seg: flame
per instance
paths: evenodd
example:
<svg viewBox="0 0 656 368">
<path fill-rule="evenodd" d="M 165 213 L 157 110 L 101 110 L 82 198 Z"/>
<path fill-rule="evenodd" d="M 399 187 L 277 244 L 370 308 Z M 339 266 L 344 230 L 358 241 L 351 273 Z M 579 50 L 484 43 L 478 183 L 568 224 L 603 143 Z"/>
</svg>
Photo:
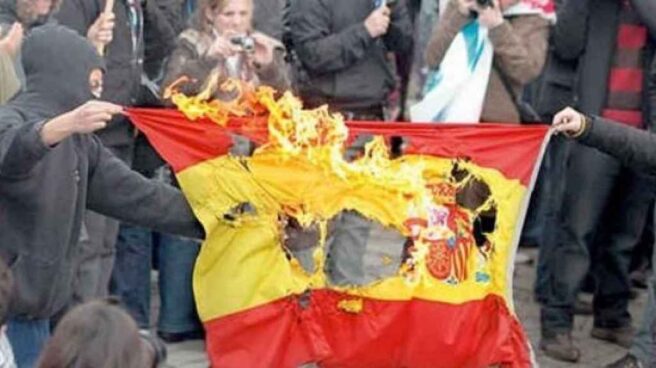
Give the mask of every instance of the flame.
<svg viewBox="0 0 656 368">
<path fill-rule="evenodd" d="M 231 79 L 219 84 L 219 73 L 215 72 L 210 75 L 204 89 L 196 96 L 188 96 L 178 90 L 180 86 L 191 81 L 185 76 L 171 84 L 164 93 L 164 98 L 169 99 L 189 119 L 194 121 L 200 118 L 207 118 L 224 127 L 232 117 L 241 117 L 267 116 L 268 141 L 257 149 L 261 152 L 273 152 L 283 159 L 301 155 L 305 156 L 311 163 L 334 173 L 342 179 L 358 182 L 376 182 L 396 190 L 414 203 L 415 215 L 417 209 L 425 206 L 432 196 L 423 177 L 424 167 L 419 163 L 407 164 L 393 167 L 389 154 L 389 149 L 383 137 L 374 137 L 365 147 L 364 156 L 351 162 L 344 159 L 344 148 L 349 136 L 349 132 L 342 115 L 331 113 L 326 105 L 315 109 L 304 109 L 301 101 L 288 90 L 276 99 L 276 91 L 269 87 L 254 87 L 249 83 Z M 215 98 L 216 93 L 233 94 L 232 99 L 226 101 Z M 294 215 L 309 218 L 300 213 L 301 209 L 296 209 Z"/>
<path fill-rule="evenodd" d="M 349 137 L 349 132 L 342 115 L 331 113 L 326 105 L 315 109 L 305 109 L 301 101 L 289 91 L 277 97 L 276 91 L 268 87 L 253 87 L 247 83 L 230 79 L 218 84 L 218 73 L 213 73 L 202 91 L 197 96 L 188 96 L 181 92 L 178 87 L 191 81 L 185 77 L 179 79 L 166 89 L 164 97 L 171 100 L 188 119 L 194 121 L 200 118 L 206 118 L 224 127 L 232 118 L 249 117 L 267 117 L 268 140 L 255 151 L 254 155 L 261 153 L 272 153 L 283 161 L 290 158 L 301 156 L 322 170 L 326 170 L 342 179 L 356 184 L 380 186 L 402 197 L 407 207 L 401 210 L 408 219 L 419 219 L 426 224 L 431 224 L 431 213 L 442 207 L 443 201 L 435 194 L 446 190 L 428 183 L 426 170 L 421 160 L 407 160 L 403 157 L 394 160 L 390 158 L 389 149 L 383 137 L 376 136 L 366 144 L 362 157 L 351 161 L 344 158 L 345 147 Z M 430 242 L 421 243 L 420 239 L 428 239 L 433 243 L 435 237 L 446 237 L 444 225 L 433 225 L 418 227 L 405 224 L 385 224 L 393 226 L 404 235 L 415 240 L 412 255 L 401 271 L 409 281 L 416 279 L 416 264 L 423 262 L 429 252 Z M 286 215 L 296 218 L 300 225 L 305 227 L 318 223 L 324 228 L 329 220 L 309 211 L 301 204 L 285 204 L 283 210 Z M 232 99 L 224 100 L 215 98 L 217 94 L 231 95 Z M 448 187 L 450 195 L 455 202 L 455 188 Z M 358 310 L 345 302 L 340 308 Z"/>
<path fill-rule="evenodd" d="M 260 98 L 257 94 L 274 96 L 273 88 L 261 87 L 257 91 L 250 85 L 237 80 L 229 79 L 219 83 L 220 74 L 215 70 L 210 75 L 202 91 L 194 96 L 188 96 L 180 91 L 178 87 L 195 81 L 185 76 L 181 77 L 169 85 L 164 91 L 163 98 L 169 100 L 191 121 L 195 121 L 201 118 L 207 118 L 224 127 L 232 117 L 243 117 L 260 115 L 267 111 L 259 103 Z M 230 99 L 225 101 L 214 97 L 215 93 L 220 93 L 232 95 Z"/>
</svg>

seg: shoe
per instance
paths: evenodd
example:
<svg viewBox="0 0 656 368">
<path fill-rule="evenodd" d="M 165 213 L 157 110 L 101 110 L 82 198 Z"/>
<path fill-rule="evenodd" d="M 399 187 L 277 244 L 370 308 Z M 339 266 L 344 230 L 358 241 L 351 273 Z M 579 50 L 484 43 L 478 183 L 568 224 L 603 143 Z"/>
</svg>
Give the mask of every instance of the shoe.
<svg viewBox="0 0 656 368">
<path fill-rule="evenodd" d="M 591 302 L 586 301 L 579 298 L 578 297 L 575 303 L 573 311 L 575 315 L 592 315 L 593 313 L 593 307 Z"/>
<path fill-rule="evenodd" d="M 650 276 L 649 272 L 647 268 L 642 268 L 644 269 L 639 269 L 632 272 L 631 271 L 630 278 L 633 287 L 641 289 L 647 289 L 648 285 L 648 281 Z"/>
<path fill-rule="evenodd" d="M 643 368 L 644 366 L 636 357 L 631 354 L 628 354 L 624 356 L 624 357 L 617 361 L 613 363 L 607 365 L 603 368 Z"/>
<path fill-rule="evenodd" d="M 631 288 L 629 294 L 629 300 L 634 300 L 638 298 L 640 294 L 640 292 L 634 288 Z"/>
<path fill-rule="evenodd" d="M 204 331 L 195 331 L 179 333 L 173 333 L 158 331 L 157 333 L 158 337 L 167 343 L 171 344 L 172 343 L 177 343 L 190 340 L 197 340 L 204 339 Z"/>
<path fill-rule="evenodd" d="M 521 251 L 517 252 L 515 257 L 514 264 L 517 265 L 529 265 L 533 264 L 534 261 L 531 256 L 527 253 L 520 250 Z"/>
<path fill-rule="evenodd" d="M 632 346 L 633 338 L 635 333 L 635 329 L 631 326 L 624 326 L 626 327 L 612 328 L 608 328 L 594 327 L 591 331 L 591 337 L 613 343 L 628 349 Z"/>
<path fill-rule="evenodd" d="M 561 361 L 576 363 L 580 358 L 580 350 L 574 346 L 570 333 L 565 333 L 561 334 L 558 334 L 552 337 L 545 337 L 543 336 L 540 342 L 540 349 L 549 357 Z"/>
</svg>

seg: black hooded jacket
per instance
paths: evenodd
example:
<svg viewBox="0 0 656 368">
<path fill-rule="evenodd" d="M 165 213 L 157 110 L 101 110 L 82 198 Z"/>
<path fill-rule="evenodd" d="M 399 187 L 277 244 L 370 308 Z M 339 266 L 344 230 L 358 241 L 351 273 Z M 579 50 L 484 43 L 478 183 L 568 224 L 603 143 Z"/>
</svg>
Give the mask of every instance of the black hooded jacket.
<svg viewBox="0 0 656 368">
<path fill-rule="evenodd" d="M 131 170 L 102 145 L 94 134 L 73 135 L 53 147 L 44 146 L 39 132 L 46 121 L 75 108 L 91 99 L 89 84 L 89 74 L 92 69 L 102 67 L 102 61 L 88 42 L 72 31 L 57 25 L 45 25 L 34 30 L 23 44 L 24 63 L 27 79 L 26 91 L 18 94 L 5 106 L 0 108 L 0 254 L 10 266 L 15 278 L 16 290 L 11 309 L 11 315 L 27 318 L 47 318 L 57 313 L 69 299 L 74 272 L 73 259 L 78 250 L 78 242 L 83 213 L 86 208 L 128 222 L 164 231 L 198 238 L 203 236 L 203 232 L 181 192 L 175 188 L 147 180 Z"/>
</svg>

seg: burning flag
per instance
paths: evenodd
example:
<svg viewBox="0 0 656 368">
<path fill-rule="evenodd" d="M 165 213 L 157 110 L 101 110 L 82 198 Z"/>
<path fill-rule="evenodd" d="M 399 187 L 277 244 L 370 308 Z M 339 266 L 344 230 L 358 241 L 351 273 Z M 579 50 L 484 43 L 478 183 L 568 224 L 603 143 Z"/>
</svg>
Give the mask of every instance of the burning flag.
<svg viewBox="0 0 656 368">
<path fill-rule="evenodd" d="M 229 85 L 238 95 L 233 102 L 210 101 L 207 95 L 192 97 L 169 91 L 180 111 L 132 109 L 129 116 L 173 168 L 181 186 L 207 234 L 194 270 L 194 289 L 198 310 L 207 332 L 207 351 L 213 367 L 298 367 L 312 362 L 321 367 L 526 367 L 531 365 L 530 347 L 512 306 L 512 276 L 513 260 L 536 169 L 547 138 L 547 128 L 494 125 L 465 126 L 344 121 L 326 109 L 304 110 L 299 100 L 288 93 L 277 99 L 271 89 Z M 344 160 L 344 147 L 359 134 L 375 135 L 359 159 Z M 251 157 L 239 157 L 228 154 L 236 133 L 260 144 Z M 403 156 L 393 159 L 389 157 L 385 138 L 402 134 L 409 142 Z M 341 229 L 346 220 L 359 224 L 368 237 L 365 241 L 354 241 Z"/>
</svg>

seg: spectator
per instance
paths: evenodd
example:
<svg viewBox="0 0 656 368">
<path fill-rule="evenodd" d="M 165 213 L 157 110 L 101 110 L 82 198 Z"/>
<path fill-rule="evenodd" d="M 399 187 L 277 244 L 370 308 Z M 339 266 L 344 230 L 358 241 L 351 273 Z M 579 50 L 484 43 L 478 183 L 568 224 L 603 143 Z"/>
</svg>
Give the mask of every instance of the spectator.
<svg viewBox="0 0 656 368">
<path fill-rule="evenodd" d="M 75 30 L 105 52 L 106 76 L 102 99 L 124 106 L 136 106 L 149 101 L 157 101 L 157 91 L 152 89 L 144 70 L 145 67 L 151 75 L 157 73 L 162 61 L 169 55 L 174 45 L 173 41 L 177 33 L 171 5 L 168 0 L 116 0 L 111 13 L 104 14 L 105 0 L 68 0 L 63 2 L 56 18 L 62 24 Z M 85 216 L 80 252 L 77 259 L 75 289 L 70 304 L 74 305 L 83 301 L 107 295 L 115 257 L 116 250 L 125 248 L 124 244 L 116 244 L 119 222 L 89 210 Z M 119 158 L 130 165 L 133 161 L 136 132 L 124 115 L 116 115 L 106 129 L 97 133 L 101 141 Z M 123 259 L 115 259 L 118 264 L 122 263 Z"/>
<path fill-rule="evenodd" d="M 11 50 L 0 51 L 0 56 L 3 72 L 7 75 L 7 79 L 2 78 L 3 84 L 0 88 L 0 104 L 15 94 L 25 84 L 25 77 L 22 67 L 20 51 L 20 39 L 22 39 L 23 32 L 27 32 L 34 27 L 47 23 L 51 21 L 51 16 L 58 8 L 61 0 L 2 0 L 0 3 L 0 36 L 6 36 L 2 43 L 10 43 L 2 48 L 7 47 Z M 13 66 L 9 61 L 10 55 Z M 21 28 L 17 29 L 19 23 Z M 15 82 L 18 77 L 18 84 Z"/>
<path fill-rule="evenodd" d="M 200 82 L 184 87 L 186 93 L 196 94 L 215 68 L 220 67 L 234 58 L 243 56 L 248 59 L 246 67 L 254 70 L 256 78 L 253 82 L 272 85 L 277 89 L 286 90 L 289 86 L 284 60 L 284 49 L 281 43 L 263 34 L 252 31 L 253 4 L 251 0 L 200 1 L 192 26 L 180 35 L 177 47 L 168 62 L 164 85 L 168 84 L 183 76 L 191 76 Z M 169 343 L 203 337 L 203 331 L 196 313 L 192 292 L 192 280 L 193 266 L 199 250 L 199 245 L 190 240 L 162 234 L 153 234 L 137 229 L 121 232 L 121 241 L 129 245 L 130 252 L 121 257 L 129 261 L 117 265 L 116 273 L 126 282 L 113 285 L 114 291 L 121 296 L 141 328 L 149 327 L 150 303 L 150 277 L 151 253 L 147 251 L 147 245 L 155 246 L 158 260 L 161 306 L 158 324 L 158 335 Z M 230 43 L 230 38 L 248 35 L 255 41 L 255 51 L 251 54 Z M 172 176 L 168 173 L 163 176 L 170 181 Z"/>
<path fill-rule="evenodd" d="M 546 230 L 556 233 L 552 244 L 544 244 L 551 249 L 546 270 L 541 270 L 549 280 L 541 313 L 541 348 L 549 356 L 560 360 L 577 362 L 581 353 L 571 340 L 574 307 L 581 284 L 590 267 L 595 276 L 596 286 L 593 304 L 594 326 L 591 332 L 592 337 L 628 347 L 632 341 L 633 333 L 628 307 L 630 284 L 628 272 L 631 251 L 641 236 L 653 197 L 653 181 L 640 172 L 624 166 L 617 159 L 596 150 L 578 144 L 572 146 L 565 181 L 565 193 L 556 228 Z M 578 61 L 578 73 L 574 91 L 577 107 L 586 114 L 603 116 L 623 124 L 646 128 L 652 128 L 655 120 L 643 113 L 656 105 L 645 97 L 647 85 L 643 79 L 649 74 L 646 59 L 656 44 L 656 12 L 643 8 L 653 6 L 653 2 L 644 0 L 619 1 L 615 0 L 566 0 L 558 10 L 558 21 L 554 29 L 553 48 L 559 59 Z"/>
<path fill-rule="evenodd" d="M 456 37 L 472 19 L 472 14 L 477 14 L 478 23 L 488 30 L 488 37 L 493 49 L 491 66 L 480 65 L 484 68 L 491 68 L 487 81 L 483 80 L 480 86 L 487 89 L 482 100 L 479 118 L 473 121 L 521 123 L 521 116 L 517 104 L 517 96 L 521 96 L 523 87 L 540 75 L 546 56 L 549 27 L 548 21 L 537 13 L 535 9 L 518 0 L 493 0 L 491 6 L 481 6 L 474 0 L 450 0 L 434 31 L 426 48 L 426 60 L 428 67 L 435 69 L 439 67 L 446 68 L 442 64 Z M 466 88 L 476 81 L 478 74 L 474 71 L 474 76 L 459 88 Z M 464 97 L 470 101 L 468 109 L 476 110 L 471 94 L 467 93 Z M 447 83 L 453 76 L 446 75 L 439 83 Z M 452 117 L 447 117 L 447 121 L 454 121 Z M 455 95 L 461 91 L 452 91 Z"/>
<path fill-rule="evenodd" d="M 556 130 L 564 132 L 575 138 L 584 145 L 601 150 L 618 158 L 624 163 L 651 173 L 656 173 L 656 137 L 653 133 L 649 133 L 634 129 L 600 118 L 590 119 L 571 109 L 567 109 L 556 116 L 555 123 Z M 607 366 L 607 368 L 628 368 L 651 367 L 656 364 L 656 274 L 652 274 L 648 287 L 647 301 L 638 333 L 634 339 L 629 353 L 618 361 Z M 656 87 L 656 57 L 652 65 L 652 78 Z M 656 251 L 652 255 L 653 261 L 656 265 Z M 656 94 L 652 93 L 652 98 L 656 98 Z"/>
<path fill-rule="evenodd" d="M 99 300 L 86 303 L 73 308 L 60 322 L 39 360 L 38 368 L 143 368 L 156 367 L 152 350 L 147 342 L 142 339 L 135 323 L 126 312 L 116 305 L 116 302 Z"/>
<path fill-rule="evenodd" d="M 2 84 L 0 86 L 0 105 L 4 104 L 9 99 L 20 89 L 20 83 L 14 67 L 14 61 L 20 49 L 23 37 L 23 27 L 18 23 L 14 23 L 11 27 L 6 36 L 0 39 L 0 80 L 2 80 Z M 0 34 L 2 34 L 2 30 L 0 28 Z"/>
<path fill-rule="evenodd" d="M 221 78 L 232 77 L 251 81 L 256 84 L 270 85 L 279 91 L 284 91 L 290 87 L 284 60 L 285 51 L 281 42 L 252 29 L 253 5 L 252 0 L 202 0 L 196 13 L 193 26 L 181 34 L 176 48 L 167 67 L 165 86 L 183 76 L 187 76 L 197 81 L 183 88 L 184 93 L 197 94 L 213 70 L 222 70 Z M 252 52 L 233 42 L 240 39 L 247 40 L 243 37 L 250 37 L 254 43 Z M 236 73 L 230 69 L 241 63 L 242 67 L 236 67 L 241 70 Z"/>
<path fill-rule="evenodd" d="M 388 95 L 396 85 L 395 74 L 387 58 L 387 52 L 408 53 L 412 44 L 412 29 L 405 0 L 396 1 L 392 7 L 383 6 L 375 7 L 375 2 L 371 0 L 337 0 L 333 1 L 313 0 L 291 0 L 289 11 L 290 37 L 297 60 L 294 70 L 298 92 L 307 107 L 317 107 L 324 104 L 329 104 L 331 108 L 344 114 L 347 119 L 372 120 L 384 120 L 383 109 Z"/>
<path fill-rule="evenodd" d="M 10 270 L 2 259 L 0 257 L 0 368 L 16 368 L 12 349 L 6 335 L 6 324 L 9 313 L 9 307 L 12 301 L 13 287 L 13 278 Z"/>
<path fill-rule="evenodd" d="M 175 188 L 149 181 L 131 170 L 106 149 L 92 132 L 104 127 L 113 115 L 121 111 L 121 107 L 110 103 L 88 100 L 102 93 L 102 62 L 95 50 L 87 41 L 61 26 L 43 26 L 34 30 L 23 44 L 24 68 L 26 72 L 26 91 L 20 93 L 6 106 L 0 108 L 0 208 L 4 209 L 0 221 L 0 255 L 11 265 L 16 284 L 16 292 L 11 311 L 7 332 L 19 366 L 32 366 L 49 334 L 49 320 L 69 302 L 74 282 L 75 260 L 80 248 L 79 239 L 83 213 L 86 208 L 133 223 L 192 237 L 203 237 L 203 231 L 182 194 Z"/>
</svg>

